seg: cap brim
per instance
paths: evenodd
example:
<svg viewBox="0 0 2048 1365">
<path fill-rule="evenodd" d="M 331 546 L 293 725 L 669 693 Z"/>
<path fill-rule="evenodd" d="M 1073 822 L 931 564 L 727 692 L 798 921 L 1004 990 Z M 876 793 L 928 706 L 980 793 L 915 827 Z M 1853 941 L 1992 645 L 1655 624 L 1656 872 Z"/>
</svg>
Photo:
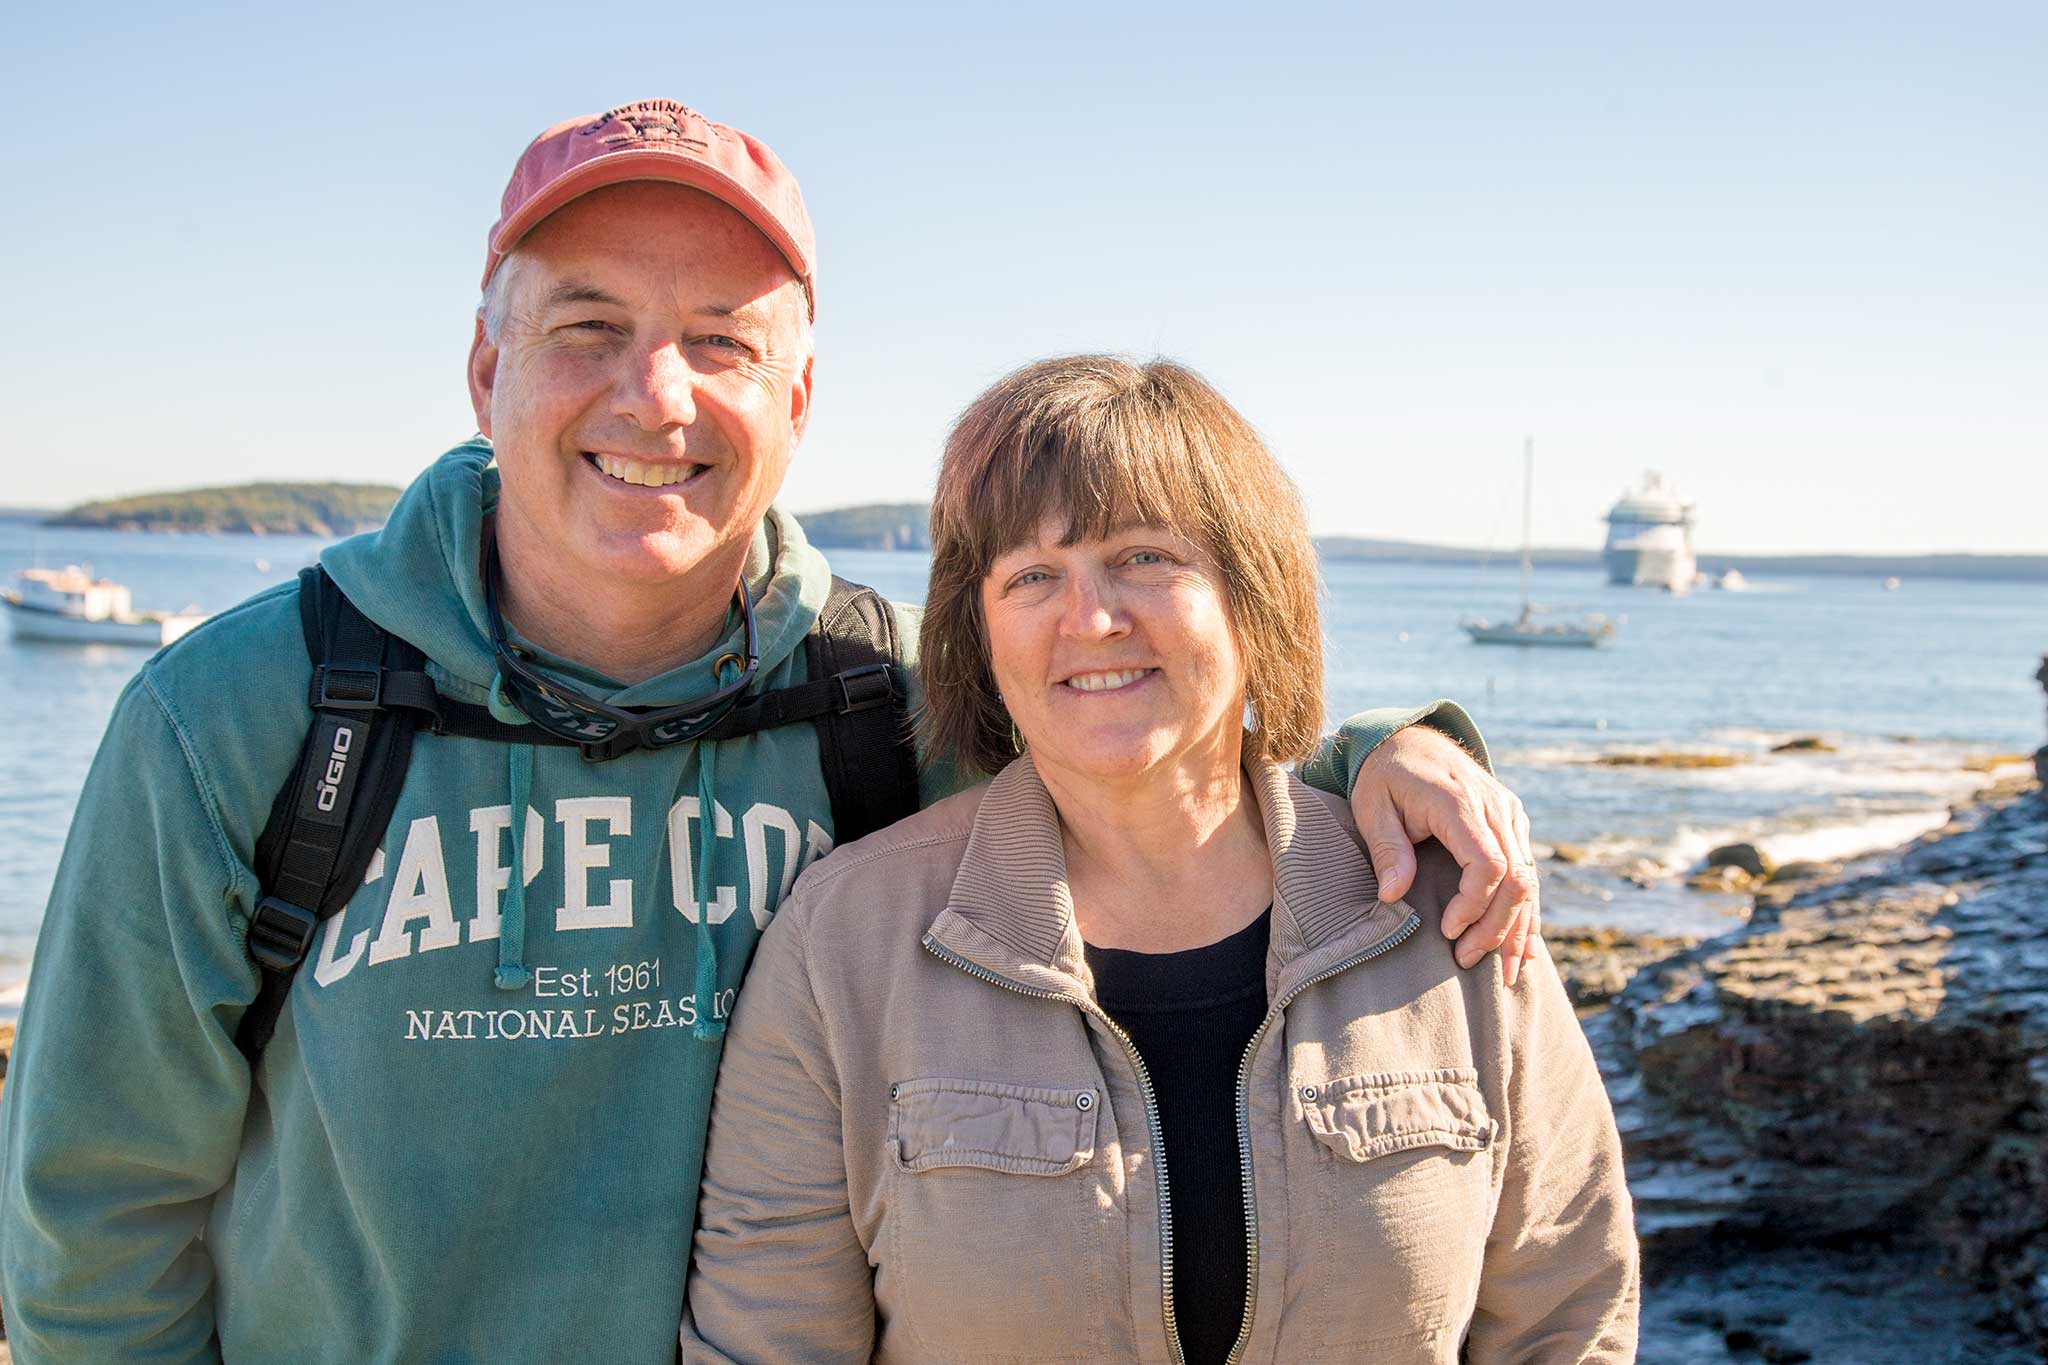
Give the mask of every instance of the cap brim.
<svg viewBox="0 0 2048 1365">
<path fill-rule="evenodd" d="M 509 251 L 541 221 L 577 198 L 601 188 L 630 181 L 656 181 L 676 184 L 712 195 L 745 217 L 784 257 L 800 281 L 810 282 L 814 267 L 788 231 L 762 201 L 730 177 L 702 161 L 670 151 L 640 150 L 617 152 L 573 167 L 545 186 L 504 223 L 493 238 L 484 281 L 485 285 Z"/>
</svg>

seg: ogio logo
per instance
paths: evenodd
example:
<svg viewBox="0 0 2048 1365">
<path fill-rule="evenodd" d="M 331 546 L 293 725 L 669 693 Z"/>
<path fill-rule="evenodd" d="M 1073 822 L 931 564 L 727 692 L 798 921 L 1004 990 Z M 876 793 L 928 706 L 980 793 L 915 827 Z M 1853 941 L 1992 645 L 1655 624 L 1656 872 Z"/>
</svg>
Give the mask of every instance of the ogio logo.
<svg viewBox="0 0 2048 1365">
<path fill-rule="evenodd" d="M 353 727 L 343 725 L 336 728 L 324 775 L 316 785 L 316 805 L 322 813 L 332 811 L 338 799 L 340 786 L 346 774 L 349 754 L 353 740 Z"/>
</svg>

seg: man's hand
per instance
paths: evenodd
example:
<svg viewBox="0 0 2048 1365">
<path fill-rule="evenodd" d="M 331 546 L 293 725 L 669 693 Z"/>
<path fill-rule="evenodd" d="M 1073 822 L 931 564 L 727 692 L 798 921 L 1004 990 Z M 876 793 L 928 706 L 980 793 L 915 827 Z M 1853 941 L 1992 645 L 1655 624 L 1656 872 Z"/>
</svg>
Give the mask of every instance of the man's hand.
<svg viewBox="0 0 2048 1365">
<path fill-rule="evenodd" d="M 1408 725 L 1379 744 L 1361 766 L 1350 798 L 1354 819 L 1368 849 L 1384 900 L 1395 900 L 1408 893 L 1416 871 L 1414 843 L 1434 836 L 1464 869 L 1458 892 L 1444 909 L 1443 934 L 1457 940 L 1455 956 L 1468 969 L 1499 947 L 1505 981 L 1513 986 L 1525 960 L 1538 950 L 1538 881 L 1526 814 L 1519 799 L 1487 772 L 1452 739 L 1423 725 Z"/>
</svg>

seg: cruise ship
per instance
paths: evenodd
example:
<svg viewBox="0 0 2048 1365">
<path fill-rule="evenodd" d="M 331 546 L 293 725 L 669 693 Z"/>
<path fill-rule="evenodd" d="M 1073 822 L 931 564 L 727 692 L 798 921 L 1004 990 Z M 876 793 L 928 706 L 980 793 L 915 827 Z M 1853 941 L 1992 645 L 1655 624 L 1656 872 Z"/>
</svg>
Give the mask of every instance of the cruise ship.
<svg viewBox="0 0 2048 1365">
<path fill-rule="evenodd" d="M 1660 473 L 1647 473 L 1637 491 L 1625 492 L 1605 516 L 1609 528 L 1603 552 L 1610 584 L 1660 587 L 1675 592 L 1689 591 L 1699 575 L 1691 540 L 1694 509 L 1665 484 Z"/>
</svg>

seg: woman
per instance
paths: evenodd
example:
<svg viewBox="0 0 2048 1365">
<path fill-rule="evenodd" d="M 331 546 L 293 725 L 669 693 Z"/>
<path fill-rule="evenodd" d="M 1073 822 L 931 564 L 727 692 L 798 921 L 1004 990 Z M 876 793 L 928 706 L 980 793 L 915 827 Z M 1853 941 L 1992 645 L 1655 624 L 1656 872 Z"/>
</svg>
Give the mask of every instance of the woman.
<svg viewBox="0 0 2048 1365">
<path fill-rule="evenodd" d="M 734 1019 L 715 1101 L 682 1346 L 685 1360 L 1285 1360 L 1626 1359 L 1633 1356 L 1637 1299 L 1635 1247 L 1614 1122 L 1589 1051 L 1547 956 L 1512 990 L 1491 970 L 1460 972 L 1435 924 L 1459 870 L 1432 848 L 1407 902 L 1383 904 L 1344 807 L 1281 770 L 1313 743 L 1323 707 L 1313 552 L 1295 493 L 1248 425 L 1187 370 L 1084 357 L 1038 363 L 1003 380 L 969 407 L 949 440 L 933 508 L 933 569 L 921 644 L 930 738 L 995 779 L 839 853 L 806 874 L 765 935 Z"/>
</svg>

